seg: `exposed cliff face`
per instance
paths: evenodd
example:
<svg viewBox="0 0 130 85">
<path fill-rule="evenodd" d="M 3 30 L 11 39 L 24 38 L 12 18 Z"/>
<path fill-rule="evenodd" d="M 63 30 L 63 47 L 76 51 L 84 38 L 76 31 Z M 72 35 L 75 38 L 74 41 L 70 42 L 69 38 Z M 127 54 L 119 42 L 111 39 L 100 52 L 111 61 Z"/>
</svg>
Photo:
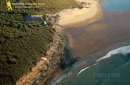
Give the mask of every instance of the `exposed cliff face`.
<svg viewBox="0 0 130 85">
<path fill-rule="evenodd" d="M 66 43 L 65 45 L 65 36 L 63 30 L 63 28 L 59 25 L 58 24 L 53 26 L 54 27 L 56 31 L 54 35 L 52 45 L 51 45 L 49 50 L 47 51 L 46 56 L 44 56 L 47 60 L 42 59 L 38 62 L 36 66 L 32 68 L 32 72 L 29 73 L 23 76 L 20 80 L 16 82 L 16 85 L 38 85 L 36 84 L 42 83 L 44 85 L 46 81 L 53 73 L 59 69 L 62 69 L 63 70 L 72 65 L 72 63 L 76 62 L 75 61 L 68 50 L 65 47 Z"/>
</svg>

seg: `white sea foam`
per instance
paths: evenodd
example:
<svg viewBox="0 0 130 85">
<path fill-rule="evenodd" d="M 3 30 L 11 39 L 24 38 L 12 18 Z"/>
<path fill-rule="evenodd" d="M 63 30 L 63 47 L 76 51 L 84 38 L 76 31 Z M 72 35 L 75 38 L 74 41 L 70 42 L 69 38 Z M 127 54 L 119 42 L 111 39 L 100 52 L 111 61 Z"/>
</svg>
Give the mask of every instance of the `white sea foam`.
<svg viewBox="0 0 130 85">
<path fill-rule="evenodd" d="M 58 79 L 53 83 L 50 85 L 55 85 L 63 80 L 65 77 L 68 77 L 72 74 L 70 73 L 66 74 L 65 74 Z"/>
<path fill-rule="evenodd" d="M 113 55 L 117 54 L 121 54 L 125 55 L 129 53 L 130 53 L 130 45 L 128 46 L 124 46 L 111 51 L 105 56 L 100 58 L 101 59 L 95 60 L 98 61 L 94 64 L 90 66 L 86 67 L 81 70 L 80 69 L 80 73 L 79 71 L 78 74 L 76 75 L 78 75 L 84 71 L 85 70 L 89 68 L 94 65 L 101 60 L 111 57 Z"/>
<path fill-rule="evenodd" d="M 92 66 L 96 65 L 97 63 L 98 62 L 101 60 L 108 58 L 115 54 L 121 54 L 125 55 L 129 53 L 130 53 L 130 45 L 128 46 L 124 46 L 111 51 L 105 56 L 100 58 L 101 59 L 96 60 L 97 62 L 94 64 L 90 66 L 86 67 L 81 70 L 80 69 L 80 73 L 79 71 L 78 74 L 76 75 L 78 75 L 84 71 Z M 55 85 L 60 82 L 66 77 L 70 76 L 72 74 L 70 73 L 68 74 L 66 74 L 62 76 L 53 83 L 52 85 Z"/>
<path fill-rule="evenodd" d="M 67 72 L 69 73 L 65 74 L 56 80 L 56 81 L 51 84 L 51 85 L 55 85 L 60 82 L 65 78 L 70 76 L 72 73 L 71 72 Z M 73 65 L 74 68 L 81 66 L 84 64 L 87 64 L 85 63 L 89 60 L 86 60 L 77 65 Z"/>
<path fill-rule="evenodd" d="M 79 74 L 76 75 L 78 75 L 84 71 L 85 70 L 94 65 L 96 64 L 93 64 L 93 65 L 86 67 L 81 70 L 79 70 L 81 71 L 77 73 Z"/>
<path fill-rule="evenodd" d="M 130 46 L 125 46 L 121 47 L 111 51 L 105 56 L 95 61 L 97 61 L 97 62 L 103 59 L 111 57 L 111 56 L 116 54 L 120 54 L 127 55 L 125 54 L 130 53 Z"/>
</svg>

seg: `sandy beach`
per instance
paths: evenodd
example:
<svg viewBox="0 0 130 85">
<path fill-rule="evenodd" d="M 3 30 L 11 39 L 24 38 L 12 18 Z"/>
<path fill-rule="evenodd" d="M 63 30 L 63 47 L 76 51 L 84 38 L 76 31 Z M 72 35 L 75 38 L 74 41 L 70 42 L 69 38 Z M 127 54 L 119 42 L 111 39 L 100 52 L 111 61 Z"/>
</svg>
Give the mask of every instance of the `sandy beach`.
<svg viewBox="0 0 130 85">
<path fill-rule="evenodd" d="M 86 2 L 87 3 L 85 7 L 81 9 L 77 8 L 71 9 L 67 9 L 62 11 L 58 13 L 60 15 L 59 24 L 63 26 L 70 24 L 78 23 L 86 20 L 91 18 L 95 16 L 99 10 L 101 10 L 99 6 L 100 5 L 99 2 L 98 2 L 94 0 L 77 0 L 75 1 L 82 2 Z"/>
<path fill-rule="evenodd" d="M 66 9 L 58 13 L 59 16 L 60 14 L 59 24 L 63 26 L 65 29 L 66 31 L 66 27 L 72 27 L 77 25 L 80 26 L 84 24 L 86 24 L 86 22 L 89 23 L 95 22 L 97 20 L 102 18 L 103 16 L 102 11 L 100 5 L 100 3 L 94 0 L 77 0 L 75 1 L 82 2 L 91 3 L 88 5 L 86 5 L 86 7 L 81 9 L 77 8 L 71 9 Z M 50 82 L 54 82 L 55 81 L 55 77 L 56 78 L 63 75 L 65 73 L 61 72 L 58 72 L 58 75 L 56 71 L 56 73 L 54 73 L 52 77 L 49 79 L 51 81 L 47 81 L 46 84 L 46 85 L 50 83 Z M 66 32 L 65 34 L 69 37 L 69 42 L 70 42 L 69 44 L 71 48 L 73 48 L 75 44 L 74 44 L 75 42 L 72 37 L 71 34 Z M 103 24 L 105 23 L 100 23 Z M 100 25 L 99 23 L 98 25 Z"/>
<path fill-rule="evenodd" d="M 130 19 L 129 17 L 130 11 L 118 11 L 113 13 L 109 10 L 103 10 L 104 12 L 104 18 L 102 20 L 98 20 L 95 22 L 87 24 L 89 23 L 85 22 L 87 23 L 83 26 L 80 26 L 80 25 L 76 27 L 74 26 L 67 28 L 65 28 L 66 35 L 68 36 L 69 40 L 69 44 L 71 48 L 71 52 L 74 57 L 80 57 L 80 60 L 74 65 L 77 67 L 71 68 L 75 70 L 71 72 L 73 74 L 68 77 L 64 78 L 63 78 L 62 82 L 56 85 L 70 85 L 65 82 L 69 83 L 69 81 L 73 81 L 73 79 L 78 72 L 82 69 L 86 67 L 91 65 L 96 60 L 104 56 L 110 51 L 113 49 L 116 49 L 122 46 L 128 45 L 127 39 L 128 40 L 129 40 L 130 34 L 130 24 L 128 23 Z M 119 16 L 121 17 L 117 17 L 117 15 Z M 71 84 L 74 85 L 76 84 Z M 127 17 L 124 17 L 125 16 Z"/>
<path fill-rule="evenodd" d="M 65 32 L 69 39 L 69 45 L 71 49 L 71 52 L 74 57 L 80 57 L 80 60 L 74 65 L 77 67 L 71 68 L 76 70 L 72 71 L 72 75 L 63 79 L 63 81 L 56 85 L 67 85 L 66 82 L 72 81 L 75 76 L 81 69 L 91 65 L 96 60 L 104 56 L 110 51 L 119 47 L 124 46 L 128 44 L 127 40 L 129 40 L 130 34 L 130 24 L 128 23 L 130 20 L 129 16 L 130 12 L 130 11 L 126 10 L 122 10 L 114 11 L 103 9 L 103 11 L 101 7 L 99 7 L 101 4 L 95 1 L 87 0 L 81 0 L 88 3 L 92 3 L 91 7 L 89 8 L 77 9 L 79 8 L 73 9 L 71 12 L 71 9 L 68 9 L 59 13 L 60 17 L 59 24 L 63 25 L 65 28 Z M 75 85 L 77 84 L 73 84 L 71 85 Z M 74 25 L 75 23 L 76 25 L 76 26 Z"/>
<path fill-rule="evenodd" d="M 101 5 L 98 1 L 92 0 L 77 0 L 75 1 L 82 2 L 90 3 L 88 6 L 88 4 L 85 6 L 89 8 L 85 8 L 79 9 L 80 8 L 71 9 L 67 9 L 62 11 L 58 13 L 60 15 L 59 24 L 63 26 L 65 29 L 71 27 L 77 26 L 81 26 L 87 23 L 88 24 L 96 21 L 97 20 L 102 19 L 103 17 L 102 8 L 101 10 Z M 74 47 L 73 45 L 75 41 L 70 34 L 66 32 L 66 33 L 69 38 L 70 44 L 69 42 L 70 47 Z"/>
</svg>

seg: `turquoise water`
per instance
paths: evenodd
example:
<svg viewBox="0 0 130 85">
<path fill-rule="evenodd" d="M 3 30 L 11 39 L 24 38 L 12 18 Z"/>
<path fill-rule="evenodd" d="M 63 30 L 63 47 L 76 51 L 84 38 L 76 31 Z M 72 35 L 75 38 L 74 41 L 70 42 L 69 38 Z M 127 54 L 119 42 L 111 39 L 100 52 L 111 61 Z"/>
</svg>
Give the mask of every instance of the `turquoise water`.
<svg viewBox="0 0 130 85">
<path fill-rule="evenodd" d="M 128 0 L 103 0 L 102 3 L 103 7 L 110 10 L 130 10 L 130 1 Z"/>
<path fill-rule="evenodd" d="M 92 66 L 86 70 L 84 71 L 76 77 L 75 78 L 72 82 L 67 84 L 67 83 L 63 85 L 130 85 L 130 80 L 129 82 L 130 76 L 130 68 L 129 70 L 130 66 L 130 54 L 125 55 L 127 56 L 120 54 L 114 54 L 116 55 L 112 55 L 110 58 L 102 60 L 98 63 L 97 64 Z"/>
<path fill-rule="evenodd" d="M 117 49 L 115 49 L 109 52 L 104 56 L 101 58 L 97 60 L 96 61 L 94 64 L 88 67 L 86 67 L 86 69 L 80 71 L 73 79 L 69 81 L 70 80 L 64 81 L 64 80 L 60 83 L 56 85 L 130 85 L 130 80 L 129 82 L 130 76 L 130 50 L 130 46 L 124 46 L 122 47 L 121 47 Z"/>
<path fill-rule="evenodd" d="M 73 78 L 68 77 L 65 76 L 66 79 L 63 79 L 60 83 L 56 84 L 52 84 L 55 85 L 130 85 L 130 55 L 130 51 L 128 54 L 127 51 L 129 50 L 125 49 L 122 49 L 124 50 L 123 52 L 119 52 L 109 56 L 109 58 L 106 58 L 99 61 L 80 73 L 79 75 L 75 75 L 75 77 Z M 128 23 L 129 24 L 127 20 L 126 22 L 124 17 L 129 20 L 129 16 L 128 15 L 130 15 L 128 12 L 129 11 L 125 12 L 124 10 L 130 10 L 130 1 L 128 0 L 103 0 L 102 2 L 102 6 L 105 10 L 109 10 L 113 11 L 114 9 L 113 15 L 115 12 L 116 17 L 109 16 L 110 19 L 107 19 L 106 22 L 113 22 L 112 26 L 110 26 L 112 29 L 118 26 L 115 25 L 121 25 L 123 26 L 119 26 L 123 28 L 128 28 L 124 26 L 122 24 Z M 127 15 L 128 16 L 122 16 L 122 14 L 118 14 L 118 12 L 121 13 L 126 13 Z M 117 22 L 121 21 L 123 21 L 119 24 L 116 23 L 116 20 L 118 20 Z M 105 16 L 105 18 L 108 18 L 108 16 Z M 125 52 L 127 53 L 126 55 L 124 54 Z M 105 13 L 109 13 L 109 11 Z M 129 26 L 127 27 L 130 28 Z M 117 10 L 117 13 L 116 12 Z M 113 25 L 114 24 L 114 27 Z"/>
</svg>

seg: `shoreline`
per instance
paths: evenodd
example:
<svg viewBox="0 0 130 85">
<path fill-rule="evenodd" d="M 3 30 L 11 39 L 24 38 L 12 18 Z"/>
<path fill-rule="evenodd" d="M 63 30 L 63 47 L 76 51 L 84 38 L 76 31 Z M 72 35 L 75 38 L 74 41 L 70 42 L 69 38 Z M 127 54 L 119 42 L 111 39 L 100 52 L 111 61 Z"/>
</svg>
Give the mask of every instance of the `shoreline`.
<svg viewBox="0 0 130 85">
<path fill-rule="evenodd" d="M 101 16 L 100 17 L 96 15 L 102 15 L 103 15 L 101 11 L 102 11 L 101 6 L 102 5 L 98 2 L 94 0 L 75 0 L 78 2 L 84 2 L 89 4 L 85 5 L 87 6 L 81 9 L 77 8 L 73 9 L 66 9 L 56 14 L 60 15 L 59 22 L 59 24 L 65 27 L 68 26 L 73 26 L 79 24 L 77 25 L 82 25 L 87 22 L 91 22 L 90 23 L 95 21 L 103 17 Z M 85 8 L 88 6 L 89 6 L 89 8 Z"/>
<path fill-rule="evenodd" d="M 99 4 L 97 3 L 99 2 L 97 2 L 93 0 L 94 1 L 88 0 L 81 0 L 85 2 L 90 1 L 87 3 L 93 3 L 90 5 L 93 5 L 89 8 L 84 8 L 80 9 L 76 8 L 72 11 L 72 9 L 67 9 L 67 11 L 65 12 L 71 11 L 72 13 L 71 17 L 68 13 L 66 14 L 65 14 L 64 10 L 58 13 L 60 13 L 59 15 L 61 16 L 58 24 L 62 25 L 63 26 L 70 25 L 82 22 L 83 23 L 84 21 L 89 19 L 95 17 L 95 16 L 97 13 Z M 39 71 L 41 68 L 41 67 L 39 68 L 39 66 L 42 66 L 43 65 L 44 67 L 45 61 L 41 60 L 41 62 L 40 60 L 36 67 L 33 68 L 31 73 L 25 75 L 24 74 L 22 78 L 20 78 L 20 80 L 16 82 L 16 85 L 20 84 L 18 85 L 27 84 L 28 82 L 28 85 L 31 85 L 29 84 L 34 83 L 33 76 L 35 79 L 36 73 L 39 73 Z M 40 80 L 35 80 L 37 81 L 35 82 L 40 84 L 39 81 Z M 44 82 L 48 79 L 44 79 L 43 82 Z M 54 50 L 51 50 L 50 53 L 51 56 L 51 52 Z M 60 75 L 61 77 L 63 73 L 64 75 L 64 72 Z M 80 1 L 81 2 L 80 0 L 76 0 L 76 1 Z M 66 18 L 66 17 L 68 17 L 67 21 Z M 39 78 L 41 80 L 42 78 L 43 77 Z M 58 72 L 53 72 L 56 73 Z M 49 58 L 48 56 L 47 58 Z M 49 75 L 48 77 L 50 77 Z M 81 13 L 78 13 L 79 12 Z M 76 17 L 78 18 L 75 18 Z M 66 22 L 68 23 L 65 23 Z M 53 81 L 53 78 L 52 79 Z"/>
<path fill-rule="evenodd" d="M 105 54 L 104 52 L 105 55 L 100 57 L 100 58 L 97 59 L 95 63 L 80 70 L 77 74 L 77 76 L 85 70 L 92 66 L 97 64 L 99 61 L 109 58 L 113 55 L 118 54 L 126 55 L 126 54 L 130 53 L 130 47 L 129 43 L 130 45 L 130 40 L 129 40 L 125 42 L 125 45 L 124 42 L 121 42 L 114 45 L 110 47 L 112 49 L 106 50 Z M 127 43 L 126 44 L 126 42 L 127 42 Z M 122 45 L 122 43 L 123 43 L 123 44 Z M 118 44 L 119 44 L 119 45 L 118 46 Z"/>
<path fill-rule="evenodd" d="M 60 19 L 58 24 L 62 25 L 64 28 L 65 29 L 67 28 L 65 27 L 79 26 L 83 25 L 87 22 L 88 24 L 94 22 L 99 19 L 102 19 L 103 17 L 103 12 L 102 14 L 101 10 L 102 12 L 101 5 L 99 2 L 92 0 L 94 1 L 89 0 L 85 0 L 79 1 L 81 0 L 75 0 L 81 2 L 83 1 L 86 2 L 88 1 L 88 3 L 94 2 L 94 4 L 92 4 L 93 6 L 89 8 L 85 8 L 81 9 L 76 8 L 75 10 L 69 9 L 64 10 L 58 13 L 60 15 Z M 47 84 L 51 84 L 51 85 L 57 81 L 57 79 L 58 79 L 66 74 L 63 72 L 57 71 L 61 73 L 59 75 L 56 71 L 53 75 L 54 75 L 56 76 L 49 79 L 53 79 L 48 81 Z M 70 48 L 72 46 L 74 41 L 71 39 L 69 40 L 70 44 L 69 42 Z M 80 14 L 80 13 L 76 15 L 75 14 L 80 11 L 82 13 L 83 11 L 83 14 Z M 71 11 L 71 17 L 69 14 Z M 78 15 L 78 20 L 77 18 Z M 101 16 L 98 16 L 99 15 Z M 67 17 L 69 18 L 66 18 Z"/>
<path fill-rule="evenodd" d="M 125 55 L 126 54 L 130 51 L 129 49 L 130 47 L 129 43 L 130 45 L 130 40 L 127 41 L 126 40 L 124 44 L 124 42 L 120 42 L 111 46 L 108 50 L 107 48 L 105 51 L 104 50 L 102 54 L 97 54 L 98 58 L 98 59 L 94 61 L 96 62 L 89 62 L 88 64 L 88 61 L 83 61 L 83 62 L 79 61 L 77 64 L 77 65 L 72 66 L 72 69 L 76 70 L 72 72 L 69 72 L 65 73 L 59 77 L 57 78 L 59 79 L 55 80 L 56 81 L 51 84 L 52 85 L 56 85 L 61 82 L 62 82 L 63 79 L 65 79 L 65 81 L 66 81 L 71 78 L 71 77 L 74 78 L 76 77 L 74 75 L 78 76 L 78 75 L 88 68 L 92 66 L 97 64 L 98 61 L 109 58 L 110 56 L 109 57 L 110 53 L 112 55 L 116 53 L 116 51 L 118 55 L 119 54 L 121 49 L 121 53 Z M 124 52 L 121 48 L 125 49 L 125 50 Z M 129 50 L 126 49 L 127 47 L 128 49 Z M 80 62 L 80 64 L 78 63 Z M 68 79 L 66 79 L 67 77 Z M 126 51 L 128 52 L 125 52 Z"/>
<path fill-rule="evenodd" d="M 50 44 L 50 48 L 51 49 L 47 50 L 46 56 L 40 58 L 42 59 L 30 70 L 32 71 L 28 73 L 23 75 L 16 83 L 16 85 L 27 85 L 38 84 L 42 82 L 44 84 L 47 80 L 48 79 L 49 79 L 51 75 L 59 69 L 59 65 L 58 67 L 57 63 L 60 63 L 60 57 L 57 56 L 62 55 L 63 55 L 64 48 L 65 44 L 65 40 L 63 39 L 62 40 L 62 36 L 64 38 L 64 34 L 63 29 L 61 29 L 62 27 L 58 25 L 53 25 L 53 27 L 54 27 L 56 31 L 53 37 L 53 42 L 51 46 Z M 60 44 L 60 48 L 59 46 Z"/>
<path fill-rule="evenodd" d="M 118 45 L 113 47 L 113 45 L 115 45 L 117 43 L 118 44 L 118 41 L 119 43 L 122 42 L 126 39 L 122 37 L 120 39 L 118 39 L 112 42 L 108 42 L 108 45 L 104 47 L 101 49 L 99 49 L 105 53 L 101 54 L 102 56 L 95 57 L 98 59 L 99 58 L 99 59 L 104 56 L 105 54 L 106 53 L 110 51 L 110 49 L 108 49 L 109 48 L 108 46 L 112 47 L 114 49 L 114 48 L 117 49 L 117 47 L 119 47 L 122 46 L 122 45 Z M 91 23 L 97 20 L 87 21 L 90 20 L 89 18 L 88 19 L 85 19 L 83 21 L 82 20 L 80 22 L 74 22 L 75 23 L 65 24 L 63 26 L 69 29 L 70 28 L 73 27 L 73 26 L 76 27 L 76 26 L 81 26 L 81 25 L 84 25 L 84 23 L 86 23 L 87 22 L 87 24 Z M 71 46 L 70 47 L 73 47 L 73 42 L 75 41 L 71 38 L 72 36 L 69 37 L 69 39 L 72 39 L 70 40 L 71 42 L 69 43 Z M 78 69 L 79 71 L 86 67 L 85 63 L 84 65 L 81 65 L 81 67 L 84 67 L 80 69 L 80 67 L 76 67 L 76 69 Z M 92 19 L 95 17 L 95 18 L 98 17 L 96 16 L 97 14 L 95 16 L 92 17 Z M 76 72 L 75 70 L 73 74 L 75 74 Z M 98 18 L 99 19 L 103 17 Z M 123 44 L 123 46 L 126 46 Z M 72 33 L 73 31 L 71 30 Z M 124 37 L 126 37 L 125 35 Z M 96 47 L 97 49 L 98 47 Z M 75 26 L 75 25 L 77 25 Z M 101 30 L 103 30 L 101 29 Z M 110 37 L 111 37 L 112 35 Z M 108 41 L 110 41 L 108 40 Z M 104 50 L 104 49 L 106 49 Z M 99 5 L 100 6 L 100 5 Z M 100 9 L 101 9 L 101 8 Z M 98 16 L 99 17 L 99 16 Z M 71 18 L 70 18 L 71 19 Z M 74 28 L 73 28 L 74 29 Z M 100 29 L 99 30 L 100 30 Z M 106 29 L 105 30 L 106 30 Z M 77 30 L 78 31 L 78 30 Z M 91 30 L 92 31 L 92 30 Z M 120 35 L 119 35 L 120 36 Z M 119 41 L 120 41 L 120 42 Z M 100 46 L 100 45 L 99 45 Z M 95 50 L 96 51 L 96 50 Z M 89 53 L 88 53 L 89 54 Z M 86 54 L 85 54 L 86 55 Z M 79 69 L 80 69 L 80 70 Z M 55 82 L 54 83 L 55 83 Z"/>
</svg>

